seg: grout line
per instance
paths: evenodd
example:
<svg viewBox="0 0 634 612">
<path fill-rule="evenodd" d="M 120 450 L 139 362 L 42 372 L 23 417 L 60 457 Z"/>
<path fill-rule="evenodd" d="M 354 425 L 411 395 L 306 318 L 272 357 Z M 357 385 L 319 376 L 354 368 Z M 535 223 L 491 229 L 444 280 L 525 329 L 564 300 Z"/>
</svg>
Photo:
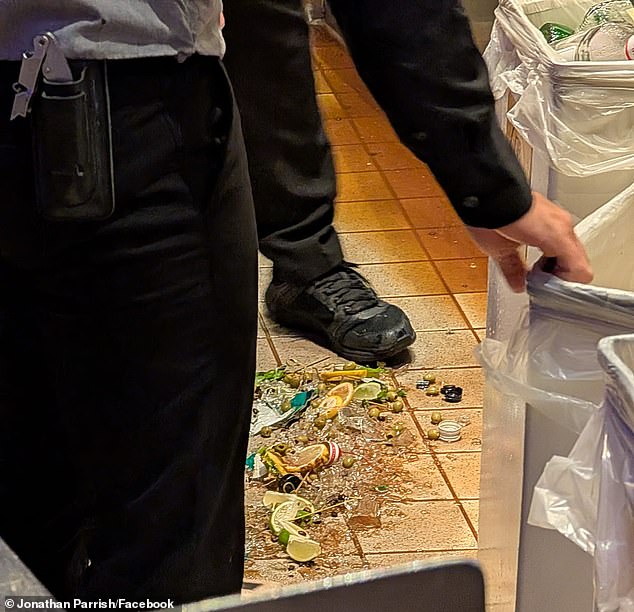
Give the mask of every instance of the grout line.
<svg viewBox="0 0 634 612">
<path fill-rule="evenodd" d="M 271 350 L 276 361 L 278 367 L 282 366 L 282 361 L 278 352 L 274 344 L 273 339 L 260 312 L 258 310 L 258 316 L 259 320 L 264 332 L 268 345 Z"/>
<path fill-rule="evenodd" d="M 438 457 L 434 448 L 429 443 L 424 433 L 422 423 L 410 413 L 414 412 L 406 396 L 404 400 L 415 426 L 418 431 L 423 443 L 426 447 L 450 492 L 455 503 L 456 503 L 475 539 L 476 543 L 478 542 L 478 534 L 471 520 L 455 490 Z M 392 382 L 398 387 L 399 384 L 395 374 L 391 373 Z"/>
<path fill-rule="evenodd" d="M 405 208 L 402 204 L 390 182 L 388 181 L 384 171 L 379 167 L 377 170 L 388 189 L 399 203 L 399 207 L 410 226 L 410 230 L 414 232 L 416 239 L 424 253 L 428 255 L 428 260 L 454 302 L 458 308 L 469 329 L 473 335 L 477 342 L 479 342 L 479 338 L 474 330 L 474 328 L 466 314 L 462 309 L 459 303 L 456 299 L 448 284 L 440 272 L 439 268 L 436 266 L 435 261 L 442 261 L 432 259 L 413 223 Z M 368 144 L 365 140 L 361 139 L 361 133 L 354 121 L 351 121 L 352 128 L 361 140 L 361 144 L 369 155 L 371 154 Z M 474 259 L 472 258 L 456 258 L 459 259 Z"/>
</svg>

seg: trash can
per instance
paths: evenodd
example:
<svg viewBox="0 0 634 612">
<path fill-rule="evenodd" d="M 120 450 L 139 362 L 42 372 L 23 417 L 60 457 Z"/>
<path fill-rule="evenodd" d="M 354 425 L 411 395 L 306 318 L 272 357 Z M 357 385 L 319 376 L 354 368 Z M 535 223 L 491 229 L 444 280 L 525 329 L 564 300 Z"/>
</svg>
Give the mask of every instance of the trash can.
<svg viewBox="0 0 634 612">
<path fill-rule="evenodd" d="M 598 351 L 599 361 L 606 374 L 605 394 L 601 407 L 590 419 L 567 457 L 555 456 L 548 463 L 535 488 L 528 521 L 535 526 L 556 530 L 594 557 L 594 580 L 596 587 L 596 600 L 598 612 L 625 611 L 634 610 L 634 334 L 604 338 L 599 343 Z"/>
<path fill-rule="evenodd" d="M 623 61 L 597 62 L 567 61 L 552 49 L 538 29 L 544 22 L 556 22 L 572 26 L 579 25 L 586 11 L 599 0 L 500 0 L 495 16 L 491 40 L 484 54 L 498 108 L 498 116 L 524 166 L 534 188 L 561 204 L 580 220 L 634 182 L 634 62 Z"/>
<path fill-rule="evenodd" d="M 568 457 L 582 432 L 586 432 L 605 408 L 605 359 L 600 363 L 596 348 L 604 338 L 634 331 L 634 187 L 629 187 L 577 225 L 577 232 L 588 252 L 595 271 L 593 285 L 584 285 L 563 281 L 541 270 L 538 264 L 530 274 L 528 286 L 529 304 L 507 340 L 488 338 L 481 344 L 480 355 L 489 383 L 502 394 L 518 397 L 525 406 L 525 419 L 522 480 L 523 488 L 518 560 L 516 609 L 520 612 L 555 610 L 559 612 L 591 612 L 596 607 L 602 612 L 634 609 L 625 607 L 610 607 L 606 594 L 617 590 L 624 602 L 628 596 L 613 582 L 626 581 L 622 574 L 632 576 L 632 556 L 614 555 L 607 563 L 603 556 L 613 554 L 599 545 L 597 524 L 590 530 L 591 518 L 582 527 L 574 516 L 591 516 L 595 498 L 579 495 L 571 498 L 567 522 L 562 519 L 562 502 L 554 498 L 556 489 L 544 468 L 553 456 Z M 621 540 L 616 535 L 609 548 L 634 554 L 634 509 L 621 501 L 611 509 L 607 497 L 601 512 L 621 525 Z M 632 464 L 626 462 L 620 473 L 632 492 Z M 527 523 L 532 501 L 531 524 Z M 534 497 L 533 492 L 539 481 L 538 492 Z M 557 471 L 551 464 L 551 476 Z"/>
</svg>

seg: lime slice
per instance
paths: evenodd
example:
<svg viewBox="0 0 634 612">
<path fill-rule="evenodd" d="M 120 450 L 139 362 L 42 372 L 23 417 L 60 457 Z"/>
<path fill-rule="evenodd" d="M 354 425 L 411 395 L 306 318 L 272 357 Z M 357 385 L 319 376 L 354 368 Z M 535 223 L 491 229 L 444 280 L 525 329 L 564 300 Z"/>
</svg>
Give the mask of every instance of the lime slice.
<svg viewBox="0 0 634 612">
<path fill-rule="evenodd" d="M 292 501 L 299 501 L 302 505 L 302 509 L 309 509 L 309 512 L 314 512 L 315 508 L 311 501 L 294 494 L 285 493 L 274 491 L 268 491 L 264 494 L 263 501 L 264 506 L 270 509 L 273 509 L 277 506 L 285 502 Z"/>
<path fill-rule="evenodd" d="M 278 535 L 284 527 L 283 523 L 291 522 L 296 517 L 298 512 L 302 507 L 302 503 L 296 500 L 281 503 L 275 508 L 270 518 L 269 525 L 272 532 L 276 535 Z"/>
<path fill-rule="evenodd" d="M 373 400 L 377 398 L 382 390 L 382 386 L 376 382 L 366 382 L 358 386 L 354 392 L 353 397 L 356 400 Z"/>
<path fill-rule="evenodd" d="M 295 561 L 304 563 L 312 560 L 321 553 L 321 547 L 318 542 L 305 538 L 298 537 L 293 535 L 289 535 L 286 551 L 289 556 Z"/>
<path fill-rule="evenodd" d="M 279 523 L 282 528 L 280 532 L 280 535 L 286 532 L 290 535 L 294 536 L 298 538 L 308 538 L 308 533 L 302 528 L 295 523 L 288 521 L 283 520 Z M 283 544 L 285 544 L 289 541 L 288 541 Z"/>
</svg>

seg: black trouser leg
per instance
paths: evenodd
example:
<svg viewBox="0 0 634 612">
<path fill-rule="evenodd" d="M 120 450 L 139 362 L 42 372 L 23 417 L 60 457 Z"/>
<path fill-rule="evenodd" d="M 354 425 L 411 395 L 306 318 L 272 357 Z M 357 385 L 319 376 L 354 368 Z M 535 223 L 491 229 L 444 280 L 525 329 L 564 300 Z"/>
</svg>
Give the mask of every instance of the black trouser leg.
<svg viewBox="0 0 634 612">
<path fill-rule="evenodd" d="M 0 65 L 0 193 L 0 419 L 0 534 L 58 597 L 125 597 L 184 602 L 240 590 L 244 556 L 243 474 L 253 389 L 257 297 L 255 225 L 239 123 L 232 109 L 228 84 L 218 60 L 194 57 L 181 64 L 172 59 L 109 62 L 117 209 L 111 220 L 78 224 L 44 223 L 34 212 L 28 122 L 8 123 L 11 88 L 18 66 Z"/>
<path fill-rule="evenodd" d="M 227 51 L 225 59 L 235 90 L 242 116 L 256 211 L 260 251 L 274 261 L 275 277 L 300 283 L 308 283 L 341 263 L 343 257 L 337 235 L 332 225 L 336 187 L 333 164 L 316 101 L 310 56 L 308 27 L 305 21 L 301 0 L 231 0 L 225 3 Z"/>
</svg>

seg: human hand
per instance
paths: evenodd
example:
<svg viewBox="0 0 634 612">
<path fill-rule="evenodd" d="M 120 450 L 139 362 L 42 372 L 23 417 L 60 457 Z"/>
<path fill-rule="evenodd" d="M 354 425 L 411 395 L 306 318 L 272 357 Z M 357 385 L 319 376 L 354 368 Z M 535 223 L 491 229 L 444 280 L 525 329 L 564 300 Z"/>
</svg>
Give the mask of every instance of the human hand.
<svg viewBox="0 0 634 612">
<path fill-rule="evenodd" d="M 525 289 L 527 268 L 518 250 L 522 244 L 538 247 L 546 257 L 557 259 L 552 273 L 565 280 L 586 283 L 592 281 L 593 273 L 584 248 L 575 234 L 570 214 L 540 194 L 533 191 L 533 199 L 531 207 L 526 214 L 513 223 L 494 230 L 481 228 L 467 227 L 472 237 L 480 249 L 495 260 L 513 291 L 520 292 Z"/>
</svg>

